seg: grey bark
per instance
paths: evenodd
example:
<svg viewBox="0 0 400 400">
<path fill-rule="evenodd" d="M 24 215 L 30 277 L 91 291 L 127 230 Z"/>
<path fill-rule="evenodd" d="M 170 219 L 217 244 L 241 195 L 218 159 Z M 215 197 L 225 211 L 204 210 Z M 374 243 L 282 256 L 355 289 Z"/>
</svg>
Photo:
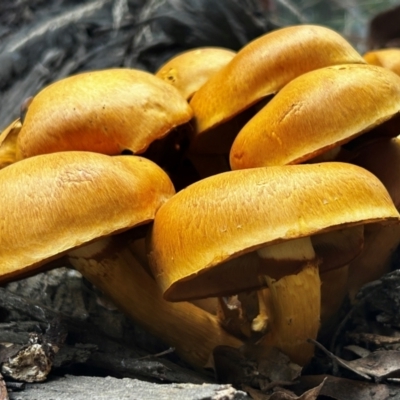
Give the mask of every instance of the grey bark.
<svg viewBox="0 0 400 400">
<path fill-rule="evenodd" d="M 236 390 L 232 386 L 228 385 L 204 384 L 200 385 L 188 384 L 172 384 L 160 385 L 127 378 L 119 379 L 108 377 L 104 378 L 92 377 L 72 376 L 68 375 L 64 377 L 56 378 L 43 384 L 27 384 L 25 390 L 21 392 L 9 393 L 10 400 L 85 400 L 89 399 L 94 400 L 116 399 L 121 400 L 212 400 L 251 400 L 244 392 Z"/>
</svg>

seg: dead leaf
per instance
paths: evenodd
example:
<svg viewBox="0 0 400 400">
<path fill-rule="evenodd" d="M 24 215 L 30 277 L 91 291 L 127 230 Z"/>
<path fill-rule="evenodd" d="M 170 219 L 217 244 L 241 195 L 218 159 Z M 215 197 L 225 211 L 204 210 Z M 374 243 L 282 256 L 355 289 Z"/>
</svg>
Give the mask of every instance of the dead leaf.
<svg viewBox="0 0 400 400">
<path fill-rule="evenodd" d="M 298 398 L 295 394 L 293 396 L 288 393 L 284 392 L 277 392 L 271 395 L 272 396 L 268 399 L 271 400 L 316 400 L 321 391 L 324 384 L 324 382 L 323 381 L 320 385 L 307 391 L 300 396 Z"/>
<path fill-rule="evenodd" d="M 400 378 L 400 351 L 393 350 L 373 351 L 365 357 L 350 361 L 347 361 L 336 356 L 330 352 L 323 346 L 314 340 L 309 340 L 328 355 L 338 365 L 351 371 L 367 380 L 373 379 L 377 382 L 379 382 L 386 378 Z"/>
<path fill-rule="evenodd" d="M 292 363 L 288 357 L 277 349 L 271 347 L 247 344 L 243 348 L 237 349 L 227 346 L 218 346 L 214 351 L 214 362 L 216 374 L 219 382 L 224 383 L 231 383 L 235 386 L 239 387 L 243 385 L 247 385 L 254 388 L 259 388 L 265 393 L 277 386 L 285 386 L 293 384 L 293 381 L 300 376 L 302 368 L 296 364 Z"/>
<path fill-rule="evenodd" d="M 323 381 L 324 383 L 319 395 L 322 396 L 337 400 L 379 400 L 383 399 L 400 400 L 400 392 L 398 386 L 389 384 L 381 384 L 336 377 L 323 375 L 319 376 L 304 376 L 300 378 L 300 383 L 291 389 L 298 393 L 300 393 L 319 384 Z"/>
<path fill-rule="evenodd" d="M 372 345 L 378 347 L 389 346 L 393 345 L 400 344 L 400 337 L 396 337 L 380 335 L 371 333 L 349 333 L 347 338 L 357 343 L 366 343 L 369 347 Z"/>
<path fill-rule="evenodd" d="M 275 348 L 270 348 L 267 353 L 263 352 L 261 357 L 258 358 L 258 369 L 260 376 L 267 379 L 260 379 L 260 388 L 265 391 L 272 386 L 276 386 L 276 384 L 285 385 L 292 382 L 300 376 L 302 369 L 299 365 L 292 363 L 288 356 L 287 356 Z"/>
<path fill-rule="evenodd" d="M 384 350 L 382 351 L 376 351 L 369 354 L 368 356 L 351 361 L 347 363 L 353 371 L 355 370 L 359 373 L 365 374 L 373 378 L 378 382 L 389 377 L 396 378 L 400 378 L 400 351 L 390 350 Z"/>
<path fill-rule="evenodd" d="M 308 390 L 302 394 L 303 395 L 298 396 L 294 393 L 282 388 L 276 388 L 273 394 L 266 394 L 259 390 L 253 388 L 247 387 L 242 388 L 252 397 L 253 400 L 316 400 L 321 391 L 324 384 L 323 380 L 318 386 Z"/>
<path fill-rule="evenodd" d="M 270 395 L 268 395 L 259 390 L 253 388 L 249 386 L 244 385 L 242 388 L 242 390 L 243 390 L 249 394 L 253 400 L 268 400 L 270 397 Z"/>
<path fill-rule="evenodd" d="M 347 345 L 349 346 L 345 346 L 344 349 L 360 357 L 364 357 L 368 356 L 371 352 L 371 351 L 362 347 L 355 345 Z"/>
<path fill-rule="evenodd" d="M 241 350 L 228 346 L 218 346 L 213 350 L 214 365 L 216 376 L 219 383 L 230 383 L 236 387 L 241 387 L 241 385 L 258 386 L 257 381 L 258 378 L 257 363 L 246 357 L 239 351 Z"/>
</svg>

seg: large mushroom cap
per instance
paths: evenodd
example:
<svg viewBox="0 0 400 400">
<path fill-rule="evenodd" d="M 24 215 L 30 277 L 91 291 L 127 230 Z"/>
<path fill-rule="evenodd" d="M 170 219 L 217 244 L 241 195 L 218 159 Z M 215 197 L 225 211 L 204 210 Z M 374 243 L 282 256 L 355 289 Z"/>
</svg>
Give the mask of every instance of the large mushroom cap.
<svg viewBox="0 0 400 400">
<path fill-rule="evenodd" d="M 323 68 L 300 76 L 289 83 L 260 111 L 244 126 L 237 136 L 231 148 L 230 161 L 232 169 L 236 169 L 276 165 L 293 164 L 303 162 L 351 140 L 390 119 L 400 112 L 400 77 L 388 70 L 377 66 L 348 64 Z"/>
<path fill-rule="evenodd" d="M 368 52 L 364 55 L 364 59 L 370 64 L 380 66 L 391 70 L 400 76 L 400 48 L 388 48 L 386 49 L 382 49 Z"/>
<path fill-rule="evenodd" d="M 84 73 L 63 79 L 45 88 L 36 95 L 30 104 L 17 142 L 19 157 L 26 158 L 35 155 L 61 151 L 77 150 L 92 151 L 112 155 L 128 150 L 135 154 L 143 153 L 154 140 L 163 138 L 174 128 L 189 121 L 192 116 L 192 111 L 186 101 L 176 89 L 162 80 L 149 73 L 131 69 L 111 69 Z"/>
<path fill-rule="evenodd" d="M 166 173 L 151 161 L 140 157 L 122 156 L 111 157 L 99 154 L 86 152 L 64 152 L 34 157 L 15 163 L 0 171 L 0 190 L 2 194 L 0 214 L 0 277 L 1 282 L 23 276 L 45 263 L 64 254 L 71 249 L 107 235 L 123 231 L 132 227 L 147 223 L 153 219 L 156 211 L 166 200 L 174 194 L 174 189 Z"/>
<path fill-rule="evenodd" d="M 242 270 L 228 267 L 226 261 L 233 259 L 238 260 L 248 253 L 266 246 L 337 229 L 385 220 L 399 220 L 399 215 L 382 183 L 371 173 L 355 165 L 340 163 L 325 163 L 321 164 L 271 167 L 233 171 L 213 176 L 198 182 L 181 191 L 160 208 L 156 216 L 149 240 L 149 254 L 152 271 L 163 291 L 165 299 L 175 301 L 238 292 L 249 289 L 257 272 L 257 263 L 251 262 Z"/>
<path fill-rule="evenodd" d="M 176 56 L 167 62 L 157 71 L 155 75 L 176 87 L 186 99 L 190 99 L 197 90 L 212 76 L 228 63 L 235 56 L 236 52 L 224 48 L 208 47 L 203 47 L 187 51 Z"/>
<path fill-rule="evenodd" d="M 291 80 L 300 75 L 309 71 L 327 66 L 348 63 L 366 63 L 361 55 L 339 34 L 327 28 L 319 26 L 303 25 L 283 28 L 267 34 L 253 41 L 240 50 L 230 63 L 213 76 L 207 83 L 196 92 L 190 103 L 194 111 L 195 116 L 196 130 L 199 134 L 231 118 L 261 99 L 275 93 Z"/>
</svg>

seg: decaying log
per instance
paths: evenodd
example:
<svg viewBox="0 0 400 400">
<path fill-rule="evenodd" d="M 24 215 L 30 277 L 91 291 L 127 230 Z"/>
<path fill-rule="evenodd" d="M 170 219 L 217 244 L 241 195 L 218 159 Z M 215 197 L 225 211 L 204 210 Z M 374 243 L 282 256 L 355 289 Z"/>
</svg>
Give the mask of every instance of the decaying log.
<svg viewBox="0 0 400 400">
<path fill-rule="evenodd" d="M 81 278 L 76 276 L 72 278 L 79 281 L 75 284 L 67 283 L 71 278 L 67 276 L 69 272 L 65 269 L 60 269 L 59 276 L 55 277 L 55 271 L 50 272 L 51 278 L 45 274 L 40 277 L 29 278 L 38 281 L 39 291 L 45 296 L 42 285 L 61 284 L 57 291 L 57 295 L 52 294 L 53 301 L 48 303 L 51 308 L 43 305 L 41 299 L 31 292 L 26 293 L 21 280 L 17 291 L 29 295 L 28 299 L 6 289 L 0 287 L 0 315 L 4 314 L 4 322 L 0 324 L 0 343 L 11 343 L 19 348 L 25 346 L 29 343 L 29 335 L 33 333 L 41 335 L 45 332 L 52 321 L 58 320 L 68 334 L 64 345 L 60 347 L 60 351 L 54 356 L 53 369 L 66 373 L 76 370 L 82 371 L 84 365 L 90 371 L 96 371 L 102 375 L 112 375 L 120 378 L 125 377 L 137 378 L 155 382 L 202 383 L 211 379 L 198 374 L 163 357 L 152 357 L 152 355 L 169 348 L 159 340 L 150 338 L 148 334 L 128 321 L 116 310 L 110 311 L 99 305 L 95 293 L 80 283 Z M 71 297 L 82 304 L 82 309 L 74 315 L 68 315 L 52 308 L 67 310 L 58 305 L 66 302 L 55 300 L 58 296 L 64 298 L 59 292 L 64 290 Z M 144 343 L 140 336 L 147 336 L 146 351 L 138 347 L 136 343 Z M 75 306 L 73 301 L 70 305 L 73 311 Z M 63 289 L 61 285 L 67 285 L 67 290 Z M 29 284 L 30 290 L 36 285 Z M 47 291 L 52 292 L 51 288 L 47 287 Z M 80 301 L 79 297 L 87 297 Z M 110 317 L 114 318 L 108 323 Z"/>
</svg>

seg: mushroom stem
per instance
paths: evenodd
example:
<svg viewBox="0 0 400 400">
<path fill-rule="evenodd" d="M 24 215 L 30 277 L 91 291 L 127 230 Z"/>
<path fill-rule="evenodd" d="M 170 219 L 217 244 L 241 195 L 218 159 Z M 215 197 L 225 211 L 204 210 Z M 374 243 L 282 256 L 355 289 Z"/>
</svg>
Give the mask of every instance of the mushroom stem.
<svg viewBox="0 0 400 400">
<path fill-rule="evenodd" d="M 320 303 L 320 280 L 317 262 L 307 262 L 306 266 L 297 274 L 284 277 L 276 281 L 266 276 L 267 283 L 270 290 L 271 302 L 272 302 L 271 317 L 272 322 L 268 332 L 259 343 L 262 346 L 271 346 L 276 347 L 289 356 L 292 361 L 300 365 L 304 365 L 310 360 L 315 350 L 311 344 L 307 343 L 307 339 L 311 338 L 316 339 L 319 327 Z"/>
<path fill-rule="evenodd" d="M 216 317 L 187 302 L 171 303 L 164 300 L 156 283 L 151 277 L 141 266 L 126 246 L 122 242 L 117 243 L 115 237 L 108 237 L 72 251 L 68 255 L 71 264 L 89 280 L 110 297 L 121 310 L 152 334 L 161 338 L 167 343 L 175 348 L 178 355 L 184 360 L 197 369 L 202 369 L 209 360 L 215 347 L 219 345 L 238 347 L 242 345 L 241 341 L 228 334 L 219 324 Z"/>
<path fill-rule="evenodd" d="M 263 345 L 277 347 L 291 358 L 291 360 L 301 365 L 306 364 L 313 355 L 313 346 L 308 343 L 306 339 L 316 339 L 320 323 L 321 283 L 319 275 L 319 266 L 310 237 L 303 237 L 262 248 L 257 251 L 260 258 L 260 270 L 265 276 L 270 292 L 270 307 L 271 321 L 269 331 L 261 341 Z"/>
<path fill-rule="evenodd" d="M 151 270 L 148 264 L 148 259 L 146 251 L 145 238 L 135 238 L 135 240 L 129 240 L 128 246 L 132 254 L 135 258 L 138 263 L 151 275 Z M 204 310 L 216 316 L 218 308 L 218 299 L 215 297 L 208 298 L 192 300 L 191 303 Z"/>
</svg>

